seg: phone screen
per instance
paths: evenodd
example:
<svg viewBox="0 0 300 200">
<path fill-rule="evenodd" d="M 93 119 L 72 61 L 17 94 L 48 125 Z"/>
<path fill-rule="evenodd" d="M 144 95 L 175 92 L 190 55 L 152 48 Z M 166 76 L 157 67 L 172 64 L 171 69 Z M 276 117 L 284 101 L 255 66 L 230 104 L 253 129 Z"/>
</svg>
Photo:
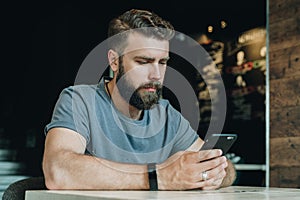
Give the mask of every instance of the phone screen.
<svg viewBox="0 0 300 200">
<path fill-rule="evenodd" d="M 205 138 L 205 142 L 200 150 L 218 149 L 221 149 L 223 153 L 223 155 L 227 153 L 230 149 L 236 140 L 237 138 L 237 134 L 214 134 L 212 135 L 206 139 Z"/>
</svg>

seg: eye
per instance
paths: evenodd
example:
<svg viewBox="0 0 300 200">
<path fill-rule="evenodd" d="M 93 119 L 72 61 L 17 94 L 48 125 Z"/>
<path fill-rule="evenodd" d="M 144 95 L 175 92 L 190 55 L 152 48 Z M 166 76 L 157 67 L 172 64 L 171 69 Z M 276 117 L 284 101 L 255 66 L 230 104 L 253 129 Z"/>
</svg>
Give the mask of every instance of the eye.
<svg viewBox="0 0 300 200">
<path fill-rule="evenodd" d="M 167 61 L 160 61 L 159 64 L 163 65 L 167 65 Z"/>
<path fill-rule="evenodd" d="M 169 59 L 161 59 L 159 62 L 159 64 L 163 65 L 167 65 Z"/>
<path fill-rule="evenodd" d="M 143 64 L 147 64 L 149 62 L 145 61 L 138 60 L 137 62 L 136 60 L 137 63 L 143 65 Z"/>
</svg>

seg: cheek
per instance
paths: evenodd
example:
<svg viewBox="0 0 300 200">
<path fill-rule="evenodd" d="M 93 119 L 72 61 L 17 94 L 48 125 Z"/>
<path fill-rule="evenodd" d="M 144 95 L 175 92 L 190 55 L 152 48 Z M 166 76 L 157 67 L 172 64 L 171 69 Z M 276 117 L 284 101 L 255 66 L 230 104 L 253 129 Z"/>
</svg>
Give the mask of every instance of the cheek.
<svg viewBox="0 0 300 200">
<path fill-rule="evenodd" d="M 126 72 L 126 80 L 131 83 L 130 84 L 136 88 L 139 87 L 141 83 L 145 83 L 147 81 L 148 73 L 148 72 L 146 68 L 138 67 L 134 67 L 136 68 L 132 68 L 130 71 Z"/>
<path fill-rule="evenodd" d="M 164 78 L 166 71 L 166 65 L 165 67 L 161 67 L 160 72 L 161 76 L 161 80 L 164 80 Z"/>
</svg>

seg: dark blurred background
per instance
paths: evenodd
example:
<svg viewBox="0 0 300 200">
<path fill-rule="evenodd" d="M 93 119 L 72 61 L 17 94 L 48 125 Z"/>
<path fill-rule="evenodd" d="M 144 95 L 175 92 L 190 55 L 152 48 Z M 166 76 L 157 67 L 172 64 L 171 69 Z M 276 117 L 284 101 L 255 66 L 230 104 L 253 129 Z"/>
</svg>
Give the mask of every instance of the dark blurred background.
<svg viewBox="0 0 300 200">
<path fill-rule="evenodd" d="M 26 167 L 22 173 L 31 176 L 37 176 L 42 175 L 41 164 L 44 141 L 44 127 L 50 120 L 53 108 L 60 92 L 65 87 L 74 84 L 76 74 L 83 60 L 93 48 L 106 39 L 107 26 L 110 19 L 131 8 L 147 9 L 158 14 L 172 23 L 176 30 L 187 35 L 194 35 L 200 33 L 207 33 L 207 26 L 212 25 L 216 27 L 213 33 L 208 33 L 210 37 L 225 40 L 235 37 L 242 32 L 260 26 L 266 26 L 266 2 L 262 0 L 234 1 L 233 0 L 223 1 L 212 0 L 208 1 L 197 1 L 119 0 L 113 1 L 58 1 L 7 1 L 1 3 L 1 65 L 1 73 L 0 122 L 0 149 L 13 149 L 17 152 L 10 158 L 12 160 L 25 163 Z M 225 29 L 218 28 L 221 19 L 228 23 Z"/>
</svg>

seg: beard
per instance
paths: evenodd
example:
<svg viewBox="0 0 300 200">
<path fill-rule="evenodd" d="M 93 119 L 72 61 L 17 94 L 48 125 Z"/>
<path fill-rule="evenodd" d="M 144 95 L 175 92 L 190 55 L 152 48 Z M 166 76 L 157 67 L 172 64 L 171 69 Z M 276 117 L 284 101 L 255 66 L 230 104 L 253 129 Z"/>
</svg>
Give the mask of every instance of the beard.
<svg viewBox="0 0 300 200">
<path fill-rule="evenodd" d="M 160 82 L 156 82 L 152 81 L 141 85 L 136 89 L 135 88 L 128 79 L 125 75 L 123 63 L 121 58 L 120 56 L 119 63 L 119 71 L 116 78 L 117 84 L 118 89 L 120 94 L 129 104 L 133 106 L 139 110 L 147 110 L 151 109 L 153 105 L 158 104 L 158 102 L 161 97 L 162 90 L 162 86 Z M 148 88 L 155 88 L 155 92 L 141 91 L 142 89 L 146 89 Z"/>
</svg>

